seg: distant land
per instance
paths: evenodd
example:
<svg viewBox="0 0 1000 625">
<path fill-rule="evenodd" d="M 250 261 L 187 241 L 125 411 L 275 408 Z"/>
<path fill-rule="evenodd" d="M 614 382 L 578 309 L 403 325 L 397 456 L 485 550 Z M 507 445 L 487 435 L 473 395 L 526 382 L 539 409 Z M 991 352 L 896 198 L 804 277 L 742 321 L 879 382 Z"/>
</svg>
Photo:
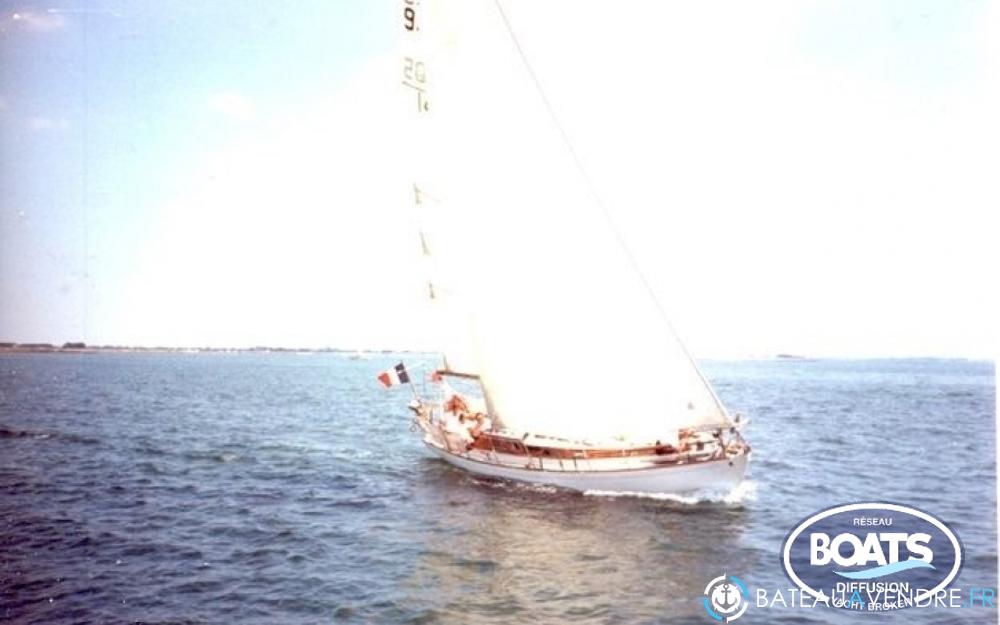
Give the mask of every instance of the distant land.
<svg viewBox="0 0 1000 625">
<path fill-rule="evenodd" d="M 77 354 L 100 353 L 254 353 L 258 354 L 275 353 L 327 353 L 342 354 L 353 359 L 367 359 L 374 356 L 400 354 L 428 356 L 436 352 L 413 349 L 313 347 L 278 347 L 274 346 L 228 347 L 189 346 L 183 347 L 113 345 L 89 345 L 80 341 L 70 341 L 61 344 L 4 342 L 0 341 L 0 353 L 66 353 Z M 871 355 L 857 356 L 831 355 L 810 355 L 783 352 L 772 354 L 750 354 L 699 358 L 698 361 L 750 361 L 805 362 L 819 360 L 901 360 L 916 359 L 981 361 L 994 362 L 995 358 L 983 357 L 936 355 Z"/>
<path fill-rule="evenodd" d="M 424 352 L 401 349 L 353 349 L 326 347 L 319 348 L 301 347 L 283 347 L 257 346 L 244 348 L 224 347 L 186 347 L 99 345 L 88 345 L 83 342 L 66 342 L 61 345 L 48 343 L 30 343 L 0 342 L 0 352 L 43 353 L 87 353 L 110 352 L 179 353 L 339 353 L 353 355 L 368 355 L 405 353 L 420 354 Z"/>
</svg>

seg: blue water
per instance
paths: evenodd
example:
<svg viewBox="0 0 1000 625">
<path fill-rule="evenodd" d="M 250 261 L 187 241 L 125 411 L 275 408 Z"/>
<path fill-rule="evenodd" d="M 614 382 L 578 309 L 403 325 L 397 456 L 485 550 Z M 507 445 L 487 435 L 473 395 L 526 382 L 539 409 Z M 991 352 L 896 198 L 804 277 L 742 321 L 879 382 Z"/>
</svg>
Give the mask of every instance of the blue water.
<svg viewBox="0 0 1000 625">
<path fill-rule="evenodd" d="M 737 575 L 753 588 L 790 588 L 778 560 L 783 538 L 797 522 L 821 508 L 856 500 L 888 500 L 921 507 L 950 523 L 965 545 L 967 560 L 956 587 L 997 587 L 997 554 L 994 369 L 991 363 L 937 360 L 708 362 L 704 367 L 727 405 L 751 417 L 748 435 L 755 448 L 750 480 L 743 489 L 724 500 L 683 501 L 590 496 L 474 479 L 431 458 L 407 426 L 407 389 L 381 390 L 373 377 L 396 357 L 353 360 L 334 354 L 0 354 L 0 621 L 18 623 L 711 623 L 700 602 L 707 581 L 724 573 Z M 740 623 L 997 622 L 996 609 L 931 609 L 859 616 L 830 609 L 760 609 L 752 605 Z"/>
</svg>

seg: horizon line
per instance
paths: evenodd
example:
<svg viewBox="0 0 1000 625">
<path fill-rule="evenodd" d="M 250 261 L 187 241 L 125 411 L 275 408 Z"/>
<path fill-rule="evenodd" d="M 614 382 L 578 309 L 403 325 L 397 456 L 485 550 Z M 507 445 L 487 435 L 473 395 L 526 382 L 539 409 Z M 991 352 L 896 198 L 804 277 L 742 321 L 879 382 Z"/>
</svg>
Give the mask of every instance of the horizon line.
<svg viewBox="0 0 1000 625">
<path fill-rule="evenodd" d="M 56 352 L 81 353 L 105 351 L 110 352 L 182 352 L 187 353 L 210 352 L 249 352 L 262 353 L 273 352 L 340 353 L 387 354 L 400 353 L 429 356 L 441 353 L 436 351 L 401 347 L 353 347 L 256 345 L 248 346 L 175 345 L 123 344 L 89 344 L 82 341 L 69 341 L 61 343 L 0 341 L 0 353 L 45 353 Z M 711 355 L 695 358 L 699 361 L 742 361 L 765 360 L 787 361 L 830 360 L 913 360 L 922 359 L 945 360 L 959 360 L 995 363 L 999 358 L 984 355 L 900 354 L 853 355 L 847 354 L 819 354 L 784 352 L 749 354 Z"/>
</svg>

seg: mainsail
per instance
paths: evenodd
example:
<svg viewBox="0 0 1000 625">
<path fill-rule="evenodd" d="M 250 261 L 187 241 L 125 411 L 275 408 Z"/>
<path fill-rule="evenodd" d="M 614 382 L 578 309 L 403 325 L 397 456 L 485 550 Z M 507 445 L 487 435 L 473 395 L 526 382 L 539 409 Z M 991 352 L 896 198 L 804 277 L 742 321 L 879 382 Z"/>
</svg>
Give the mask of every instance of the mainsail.
<svg viewBox="0 0 1000 625">
<path fill-rule="evenodd" d="M 508 430 L 597 443 L 615 441 L 638 443 L 675 440 L 679 429 L 716 427 L 730 424 L 724 408 L 676 336 L 586 184 L 546 106 L 512 36 L 499 3 L 485 0 L 404 1 L 404 76 L 414 135 L 410 159 L 423 244 L 430 260 L 431 288 L 446 328 L 445 360 L 450 368 L 479 374 L 492 415 Z"/>
</svg>

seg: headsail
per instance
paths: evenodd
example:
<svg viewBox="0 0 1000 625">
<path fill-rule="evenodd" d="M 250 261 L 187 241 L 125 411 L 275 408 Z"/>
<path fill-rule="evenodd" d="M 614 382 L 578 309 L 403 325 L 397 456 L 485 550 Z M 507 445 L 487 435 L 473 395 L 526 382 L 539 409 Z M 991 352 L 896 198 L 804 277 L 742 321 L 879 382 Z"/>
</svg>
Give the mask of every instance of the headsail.
<svg viewBox="0 0 1000 625">
<path fill-rule="evenodd" d="M 479 367 L 473 309 L 461 289 L 461 279 L 450 269 L 453 265 L 445 260 L 459 253 L 454 245 L 441 235 L 450 228 L 441 221 L 447 217 L 447 212 L 441 201 L 415 184 L 413 188 L 416 216 L 419 223 L 419 237 L 420 249 L 427 279 L 427 294 L 432 307 L 432 317 L 435 321 L 433 331 L 437 336 L 437 344 L 443 358 L 444 369 L 460 374 L 478 375 Z"/>
<path fill-rule="evenodd" d="M 447 260 L 462 256 L 461 240 L 447 234 L 460 226 L 438 189 L 447 187 L 445 175 L 449 168 L 447 153 L 436 149 L 447 129 L 441 122 L 444 117 L 437 110 L 440 103 L 441 74 L 447 74 L 447 52 L 443 33 L 450 31 L 444 24 L 448 7 L 439 2 L 424 0 L 402 0 L 401 70 L 400 82 L 404 97 L 408 139 L 402 145 L 411 174 L 406 190 L 412 209 L 427 281 L 426 291 L 432 307 L 434 326 L 430 329 L 442 354 L 444 368 L 460 373 L 478 375 L 479 366 L 475 352 L 475 334 L 472 330 L 473 316 L 461 286 L 461 280 L 455 276 L 454 263 Z"/>
<path fill-rule="evenodd" d="M 678 429 L 728 425 L 726 412 L 661 314 L 602 215 L 539 98 L 534 79 L 521 62 L 496 4 L 485 0 L 423 0 L 417 11 L 436 5 L 450 19 L 431 23 L 422 31 L 424 56 L 435 64 L 424 65 L 430 108 L 414 109 L 419 126 L 413 165 L 421 179 L 434 181 L 433 225 L 424 229 L 438 281 L 446 282 L 464 322 L 448 320 L 454 338 L 465 345 L 462 367 L 479 372 L 493 413 L 509 429 L 577 440 L 647 442 L 673 439 Z M 445 352 L 451 367 L 455 352 L 451 346 Z"/>
</svg>

